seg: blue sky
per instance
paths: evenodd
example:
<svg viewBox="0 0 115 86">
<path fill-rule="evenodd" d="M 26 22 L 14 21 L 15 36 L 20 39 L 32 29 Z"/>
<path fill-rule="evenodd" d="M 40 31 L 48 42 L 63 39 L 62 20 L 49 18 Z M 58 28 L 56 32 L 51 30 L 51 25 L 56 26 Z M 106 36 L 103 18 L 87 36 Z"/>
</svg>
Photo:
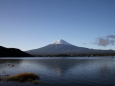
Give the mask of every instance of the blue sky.
<svg viewBox="0 0 115 86">
<path fill-rule="evenodd" d="M 51 43 L 54 42 L 59 39 L 63 39 L 68 42 L 72 44 L 77 46 L 90 48 L 99 49 L 111 49 L 115 50 L 115 21 L 115 0 L 0 0 L 0 44 L 1 46 L 18 48 L 25 51 L 26 50 L 34 49 L 42 47 Z M 109 34 L 113 36 L 113 38 L 107 38 L 110 37 Z M 104 46 L 102 45 L 105 44 Z"/>
</svg>

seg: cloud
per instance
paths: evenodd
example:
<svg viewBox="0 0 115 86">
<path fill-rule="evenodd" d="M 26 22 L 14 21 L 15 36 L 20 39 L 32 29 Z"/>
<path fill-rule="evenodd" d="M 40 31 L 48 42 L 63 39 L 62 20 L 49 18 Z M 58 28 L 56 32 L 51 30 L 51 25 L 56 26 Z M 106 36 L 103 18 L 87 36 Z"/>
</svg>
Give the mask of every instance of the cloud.
<svg viewBox="0 0 115 86">
<path fill-rule="evenodd" d="M 98 39 L 97 43 L 98 45 L 102 46 L 106 47 L 105 46 L 109 45 L 109 40 L 104 38 L 98 38 L 97 41 Z"/>
<path fill-rule="evenodd" d="M 109 45 L 114 45 L 115 43 L 115 35 L 109 35 L 105 37 L 101 37 L 97 38 L 96 45 L 97 43 L 100 47 L 101 46 L 105 47 Z"/>
<path fill-rule="evenodd" d="M 106 37 L 115 39 L 115 35 L 109 35 Z"/>
<path fill-rule="evenodd" d="M 115 44 L 115 40 L 110 40 L 110 42 L 113 46 Z"/>
</svg>

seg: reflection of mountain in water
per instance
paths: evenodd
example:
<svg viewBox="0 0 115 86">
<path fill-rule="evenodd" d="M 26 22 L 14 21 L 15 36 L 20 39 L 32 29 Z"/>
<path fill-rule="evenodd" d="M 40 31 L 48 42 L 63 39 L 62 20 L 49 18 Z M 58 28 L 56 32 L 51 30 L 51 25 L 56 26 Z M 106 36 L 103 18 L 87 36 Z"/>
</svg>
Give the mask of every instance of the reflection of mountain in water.
<svg viewBox="0 0 115 86">
<path fill-rule="evenodd" d="M 115 64 L 112 64 L 114 60 L 112 59 L 69 59 L 65 58 L 55 59 L 57 58 L 50 59 L 46 58 L 48 59 L 21 59 L 23 60 L 19 59 L 1 59 L 0 62 L 0 68 L 1 72 L 3 70 L 7 71 L 14 70 L 17 72 L 19 71 L 22 72 L 28 71 L 29 72 L 35 72 L 39 74 L 41 72 L 46 73 L 48 73 L 44 71 L 48 71 L 51 75 L 53 72 L 57 74 L 55 75 L 62 76 L 66 76 L 67 73 L 74 72 L 74 73 L 77 72 L 81 73 L 82 72 L 84 73 L 85 70 L 91 72 L 89 71 L 93 69 L 97 71 L 99 72 L 97 73 L 103 74 L 109 72 L 111 71 L 109 71 L 112 65 L 114 66 Z"/>
<path fill-rule="evenodd" d="M 55 73 L 60 76 L 65 74 L 66 72 L 72 68 L 76 67 L 74 66 L 78 66 L 82 67 L 86 64 L 88 64 L 92 62 L 91 60 L 87 59 L 76 59 L 78 60 L 72 59 L 38 59 L 34 60 L 26 60 L 26 63 L 30 62 L 28 63 L 31 64 L 41 65 L 49 69 L 55 71 L 53 72 L 57 72 Z"/>
<path fill-rule="evenodd" d="M 45 59 L 44 58 L 40 59 L 31 59 L 13 60 L 0 60 L 0 76 L 8 74 L 12 75 L 24 72 L 32 72 L 37 74 L 40 75 L 41 79 L 40 80 L 40 86 L 55 86 L 53 85 L 62 86 L 77 86 L 75 85 L 82 86 L 102 86 L 115 86 L 114 79 L 115 81 L 115 76 L 114 78 L 115 72 L 115 59 L 111 58 L 112 59 L 96 59 L 92 58 L 88 59 L 83 59 L 59 58 L 60 59 L 55 58 L 49 59 L 50 58 Z M 15 66 L 11 68 L 7 65 L 10 64 L 8 63 L 15 64 Z M 22 84 L 19 86 L 27 86 L 21 83 Z M 33 86 L 33 84 L 31 85 L 26 85 L 29 86 Z M 12 86 L 11 83 L 10 85 Z M 4 83 L 6 83 L 5 81 Z M 8 85 L 9 86 L 9 82 Z"/>
</svg>

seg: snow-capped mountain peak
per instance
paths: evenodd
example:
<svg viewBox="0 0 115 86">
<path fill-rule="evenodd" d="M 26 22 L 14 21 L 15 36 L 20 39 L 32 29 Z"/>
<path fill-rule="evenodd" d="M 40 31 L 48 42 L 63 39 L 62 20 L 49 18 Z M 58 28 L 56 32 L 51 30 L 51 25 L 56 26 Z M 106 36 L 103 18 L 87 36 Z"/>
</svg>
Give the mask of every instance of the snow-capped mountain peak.
<svg viewBox="0 0 115 86">
<path fill-rule="evenodd" d="M 62 39 L 60 40 L 55 41 L 57 42 L 51 43 L 54 44 L 60 44 L 71 45 L 71 44 L 67 42 Z"/>
<path fill-rule="evenodd" d="M 28 54 L 39 56 L 39 55 L 42 56 L 40 55 L 44 56 L 47 55 L 45 56 L 50 56 L 51 54 L 51 56 L 55 55 L 53 56 L 58 55 L 60 56 L 63 55 L 61 56 L 66 55 L 64 56 L 69 55 L 69 56 L 72 55 L 78 56 L 82 55 L 80 56 L 84 55 L 82 56 L 87 55 L 85 56 L 89 55 L 87 56 L 92 55 L 90 56 L 95 55 L 108 55 L 106 54 L 110 55 L 108 54 L 113 55 L 115 54 L 115 51 L 107 50 L 98 50 L 92 49 L 81 47 L 76 46 L 69 43 L 61 39 L 62 40 L 57 40 L 57 41 L 53 43 L 38 49 L 34 49 L 32 50 L 26 51 L 26 53 L 30 53 Z"/>
</svg>

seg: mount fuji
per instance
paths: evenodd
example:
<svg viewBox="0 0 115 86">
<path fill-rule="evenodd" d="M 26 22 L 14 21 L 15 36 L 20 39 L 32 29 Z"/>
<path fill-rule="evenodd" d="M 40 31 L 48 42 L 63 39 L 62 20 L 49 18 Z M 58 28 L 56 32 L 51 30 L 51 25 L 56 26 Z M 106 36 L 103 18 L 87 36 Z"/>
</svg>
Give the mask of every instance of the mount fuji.
<svg viewBox="0 0 115 86">
<path fill-rule="evenodd" d="M 41 48 L 30 50 L 26 51 L 26 53 L 30 53 L 28 54 L 39 56 L 39 55 L 46 56 L 51 56 L 55 55 L 53 56 L 62 55 L 77 56 L 92 55 L 105 55 L 106 54 L 107 55 L 112 54 L 113 55 L 114 54 L 115 56 L 115 51 L 111 50 L 98 50 L 92 49 L 81 47 L 75 46 L 67 42 L 62 39 L 60 40 L 58 40 L 55 42 Z"/>
<path fill-rule="evenodd" d="M 51 44 L 62 44 L 67 45 L 71 45 L 71 44 L 67 42 L 62 39 L 60 40 L 58 40 L 55 42 Z"/>
</svg>

